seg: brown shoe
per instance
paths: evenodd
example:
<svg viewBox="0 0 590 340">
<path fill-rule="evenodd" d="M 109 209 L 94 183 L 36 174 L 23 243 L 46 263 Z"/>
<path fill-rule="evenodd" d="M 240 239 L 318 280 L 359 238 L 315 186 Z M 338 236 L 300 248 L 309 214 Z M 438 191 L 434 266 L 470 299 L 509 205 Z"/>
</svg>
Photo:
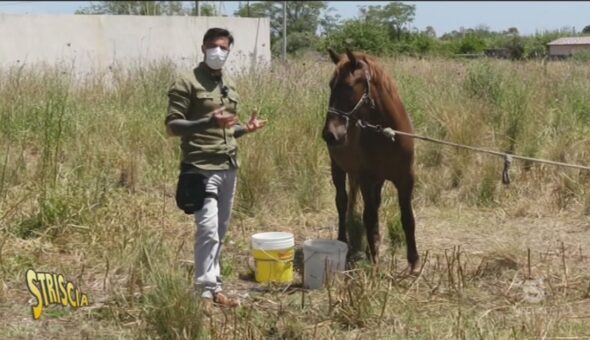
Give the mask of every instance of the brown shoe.
<svg viewBox="0 0 590 340">
<path fill-rule="evenodd" d="M 238 307 L 240 304 L 238 300 L 236 299 L 230 298 L 219 292 L 214 294 L 213 302 L 218 305 L 220 306 L 232 308 Z"/>
</svg>

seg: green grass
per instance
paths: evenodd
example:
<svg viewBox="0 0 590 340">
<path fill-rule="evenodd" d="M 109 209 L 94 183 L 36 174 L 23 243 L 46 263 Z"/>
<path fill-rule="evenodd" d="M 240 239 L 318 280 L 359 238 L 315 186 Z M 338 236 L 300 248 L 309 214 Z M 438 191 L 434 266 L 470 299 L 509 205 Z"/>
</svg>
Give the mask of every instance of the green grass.
<svg viewBox="0 0 590 340">
<path fill-rule="evenodd" d="M 239 140 L 241 162 L 233 220 L 223 266 L 229 287 L 251 295 L 236 311 L 217 310 L 212 320 L 203 316 L 190 288 L 194 230 L 192 220 L 175 208 L 174 197 L 179 156 L 178 140 L 165 135 L 166 91 L 177 71 L 169 61 L 76 79 L 67 68 L 14 68 L 0 71 L 0 314 L 9 315 L 7 336 L 19 338 L 42 334 L 58 335 L 62 329 L 96 338 L 289 338 L 527 338 L 590 335 L 585 306 L 590 279 L 587 257 L 567 256 L 568 288 L 564 289 L 563 264 L 551 258 L 536 261 L 537 275 L 545 278 L 549 298 L 537 306 L 519 301 L 517 280 L 523 281 L 527 266 L 521 243 L 495 251 L 483 248 L 460 252 L 448 245 L 456 228 L 465 228 L 461 235 L 492 247 L 496 241 L 482 231 L 493 232 L 502 219 L 519 221 L 505 233 L 518 238 L 523 233 L 517 223 L 564 214 L 579 218 L 568 224 L 573 230 L 590 215 L 589 175 L 581 171 L 515 161 L 511 174 L 513 185 L 501 186 L 502 159 L 416 141 L 416 186 L 414 204 L 419 233 L 427 227 L 431 234 L 419 234 L 418 245 L 425 263 L 421 276 L 407 276 L 395 188 L 385 184 L 380 225 L 392 249 L 382 252 L 384 261 L 378 269 L 362 263 L 343 280 L 327 291 L 282 293 L 281 289 L 260 293 L 243 288 L 253 284 L 237 278 L 247 268 L 249 236 L 257 231 L 292 230 L 299 239 L 336 236 L 336 213 L 327 152 L 320 136 L 328 101 L 332 63 L 300 60 L 236 80 L 242 98 L 240 115 L 244 121 L 255 108 L 269 122 L 267 128 Z M 581 62 L 523 62 L 397 58 L 382 60 L 387 71 L 397 79 L 400 94 L 419 134 L 523 155 L 589 165 L 590 161 L 589 65 Z M 30 297 L 23 288 L 23 272 L 31 267 L 62 271 L 68 279 L 80 279 L 80 286 L 95 304 L 91 309 L 75 311 L 51 310 L 46 324 L 24 325 Z M 353 228 L 357 234 L 353 239 L 356 250 L 363 250 L 363 229 Z M 476 221 L 488 211 L 501 211 L 502 217 Z M 529 245 L 539 257 L 548 246 L 539 242 Z M 513 266 L 505 266 L 504 258 L 517 259 Z M 471 235 L 473 223 L 483 227 Z M 587 231 L 581 231 L 578 239 L 588 239 Z M 466 220 L 462 211 L 476 211 Z"/>
<path fill-rule="evenodd" d="M 181 338 L 196 339 L 205 338 L 204 319 L 200 304 L 200 299 L 193 293 L 191 277 L 183 277 L 175 270 L 165 269 L 160 269 L 151 271 L 149 279 L 150 283 L 153 288 L 145 294 L 145 299 L 142 303 L 143 313 L 149 330 L 153 334 L 165 339 Z"/>
</svg>

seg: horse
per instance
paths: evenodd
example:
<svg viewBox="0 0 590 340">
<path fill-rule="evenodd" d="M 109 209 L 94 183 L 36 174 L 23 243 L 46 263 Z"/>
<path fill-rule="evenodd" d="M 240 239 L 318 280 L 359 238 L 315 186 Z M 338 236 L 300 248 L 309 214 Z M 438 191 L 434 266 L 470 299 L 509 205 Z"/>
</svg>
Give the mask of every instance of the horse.
<svg viewBox="0 0 590 340">
<path fill-rule="evenodd" d="M 381 202 L 381 193 L 385 180 L 392 182 L 397 190 L 401 219 L 406 241 L 407 255 L 410 271 L 414 271 L 419 260 L 415 238 L 415 222 L 412 204 L 412 197 L 415 179 L 414 168 L 414 145 L 412 137 L 396 135 L 393 139 L 380 132 L 382 128 L 390 128 L 404 132 L 413 133 L 413 126 L 398 93 L 394 80 L 387 75 L 375 58 L 367 54 L 346 50 L 346 56 L 339 55 L 329 48 L 329 54 L 336 67 L 329 83 L 330 87 L 329 106 L 321 136 L 326 144 L 330 158 L 332 180 L 336 190 L 335 201 L 338 214 L 338 240 L 347 243 L 346 223 L 347 211 L 352 213 L 359 187 L 364 201 L 362 219 L 366 232 L 370 260 L 376 265 L 379 261 L 379 248 L 381 240 L 378 222 L 378 213 Z M 346 190 L 346 178 L 348 174 L 349 194 Z"/>
</svg>

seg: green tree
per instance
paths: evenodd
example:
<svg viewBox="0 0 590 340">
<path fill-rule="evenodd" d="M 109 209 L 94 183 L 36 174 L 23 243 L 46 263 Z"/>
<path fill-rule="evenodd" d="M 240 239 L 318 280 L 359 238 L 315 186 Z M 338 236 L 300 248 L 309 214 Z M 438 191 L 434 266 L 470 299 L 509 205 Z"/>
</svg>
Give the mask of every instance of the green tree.
<svg viewBox="0 0 590 340">
<path fill-rule="evenodd" d="M 76 10 L 75 14 L 100 14 L 123 15 L 186 15 L 190 14 L 191 10 L 184 7 L 181 1 L 92 1 L 89 6 Z"/>
<path fill-rule="evenodd" d="M 475 28 L 471 30 L 473 34 L 474 34 L 481 38 L 488 38 L 495 35 L 495 32 L 491 31 L 489 26 L 488 26 L 484 24 L 480 24 L 475 27 Z"/>
<path fill-rule="evenodd" d="M 517 35 L 514 35 L 505 46 L 505 47 L 508 51 L 511 59 L 514 60 L 519 60 L 523 58 L 525 50 L 524 43 L 523 39 Z"/>
<path fill-rule="evenodd" d="M 402 3 L 401 2 L 393 1 L 383 6 L 381 5 L 371 6 L 361 8 L 361 17 L 367 22 L 373 22 L 388 28 L 391 37 L 396 40 L 401 40 L 402 34 L 404 27 L 412 23 L 415 16 L 415 6 Z"/>
<path fill-rule="evenodd" d="M 272 10 L 275 6 L 272 1 L 260 2 L 253 2 L 247 1 L 245 5 L 240 5 L 237 11 L 233 12 L 235 16 L 244 17 L 269 17 L 275 14 Z M 276 30 L 280 30 L 282 23 L 271 20 L 271 28 Z M 273 28 L 273 24 L 275 25 Z"/>
<path fill-rule="evenodd" d="M 294 52 L 302 47 L 314 45 L 317 41 L 316 33 L 322 23 L 326 24 L 329 30 L 333 30 L 336 22 L 338 18 L 324 14 L 329 12 L 326 1 L 288 1 L 286 10 L 287 14 L 287 29 L 288 51 Z M 283 1 L 260 1 L 258 2 L 248 2 L 237 9 L 234 15 L 242 17 L 266 17 L 270 18 L 271 38 L 271 48 L 276 54 L 281 50 L 278 43 L 282 42 L 283 24 Z"/>
<path fill-rule="evenodd" d="M 427 26 L 425 29 L 424 34 L 429 37 L 434 38 L 436 38 L 436 32 L 432 26 Z"/>
<path fill-rule="evenodd" d="M 510 27 L 506 32 L 506 34 L 517 35 L 519 35 L 519 32 L 517 28 L 515 27 Z"/>
<path fill-rule="evenodd" d="M 378 55 L 382 55 L 391 52 L 392 48 L 391 42 L 387 33 L 380 24 L 358 20 L 348 20 L 342 27 L 326 37 L 321 45 L 323 51 L 329 48 L 342 52 L 348 47 L 352 50 L 365 52 Z"/>
<path fill-rule="evenodd" d="M 200 17 L 201 16 L 217 16 L 219 15 L 214 5 L 209 3 L 204 3 L 199 6 Z M 196 6 L 193 7 L 195 7 L 194 10 L 196 13 Z"/>
<path fill-rule="evenodd" d="M 588 25 L 584 27 L 582 31 L 583 34 L 590 34 L 590 25 Z"/>
<path fill-rule="evenodd" d="M 326 1 L 287 1 L 287 32 L 316 32 L 320 23 L 320 16 L 327 7 Z M 272 38 L 278 38 L 282 35 L 283 23 L 283 1 L 262 1 L 258 2 L 249 3 L 245 6 L 243 5 L 233 14 L 242 17 L 266 17 L 270 18 L 271 34 Z"/>
<path fill-rule="evenodd" d="M 322 32 L 322 35 L 326 35 L 330 34 L 335 31 L 341 27 L 340 21 L 341 17 L 339 14 L 331 15 L 336 10 L 333 8 L 326 8 L 323 15 L 320 19 L 320 28 Z"/>
<path fill-rule="evenodd" d="M 288 34 L 288 38 L 287 51 L 288 54 L 299 54 L 303 53 L 308 50 L 315 50 L 320 41 L 316 35 L 309 32 L 293 32 Z M 275 55 L 279 55 L 282 53 L 283 39 L 282 37 L 279 37 L 271 47 L 271 52 Z"/>
<path fill-rule="evenodd" d="M 462 40 L 459 49 L 459 53 L 475 53 L 482 52 L 486 46 L 486 42 L 475 34 L 470 33 L 465 36 Z"/>
<path fill-rule="evenodd" d="M 412 41 L 412 46 L 414 51 L 420 54 L 424 54 L 430 52 L 434 46 L 437 39 L 430 34 L 423 31 L 423 33 L 419 33 L 415 35 Z"/>
<path fill-rule="evenodd" d="M 459 39 L 463 36 L 462 33 L 456 30 L 453 30 L 453 31 L 445 33 L 441 36 L 441 40 L 454 40 Z"/>
</svg>

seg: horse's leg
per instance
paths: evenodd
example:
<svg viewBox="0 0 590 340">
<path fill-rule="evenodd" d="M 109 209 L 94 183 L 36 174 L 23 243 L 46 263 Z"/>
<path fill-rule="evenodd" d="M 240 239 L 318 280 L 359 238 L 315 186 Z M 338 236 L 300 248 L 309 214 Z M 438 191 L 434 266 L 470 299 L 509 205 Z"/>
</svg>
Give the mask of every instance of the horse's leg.
<svg viewBox="0 0 590 340">
<path fill-rule="evenodd" d="M 349 194 L 348 200 L 347 211 L 347 219 L 350 220 L 355 217 L 353 216 L 355 213 L 355 207 L 359 186 L 358 179 L 354 176 L 350 174 L 348 174 L 349 186 L 348 194 Z"/>
<path fill-rule="evenodd" d="M 418 263 L 419 257 L 417 250 L 415 238 L 415 223 L 412 205 L 412 198 L 414 183 L 414 174 L 410 171 L 407 175 L 402 177 L 394 182 L 398 192 L 398 198 L 401 215 L 401 220 L 405 235 L 407 250 L 407 259 L 409 263 L 411 271 L 414 271 Z"/>
<path fill-rule="evenodd" d="M 378 221 L 378 212 L 381 202 L 381 191 L 384 181 L 382 180 L 374 180 L 363 177 L 361 180 L 361 192 L 364 200 L 363 223 L 366 229 L 367 240 L 369 248 L 371 260 L 375 263 L 379 263 L 379 248 L 381 239 Z"/>
<path fill-rule="evenodd" d="M 346 189 L 346 174 L 332 159 L 331 164 L 331 169 L 332 179 L 335 186 L 336 192 L 336 205 L 338 213 L 338 240 L 347 243 L 346 224 L 346 218 L 348 199 Z"/>
</svg>

